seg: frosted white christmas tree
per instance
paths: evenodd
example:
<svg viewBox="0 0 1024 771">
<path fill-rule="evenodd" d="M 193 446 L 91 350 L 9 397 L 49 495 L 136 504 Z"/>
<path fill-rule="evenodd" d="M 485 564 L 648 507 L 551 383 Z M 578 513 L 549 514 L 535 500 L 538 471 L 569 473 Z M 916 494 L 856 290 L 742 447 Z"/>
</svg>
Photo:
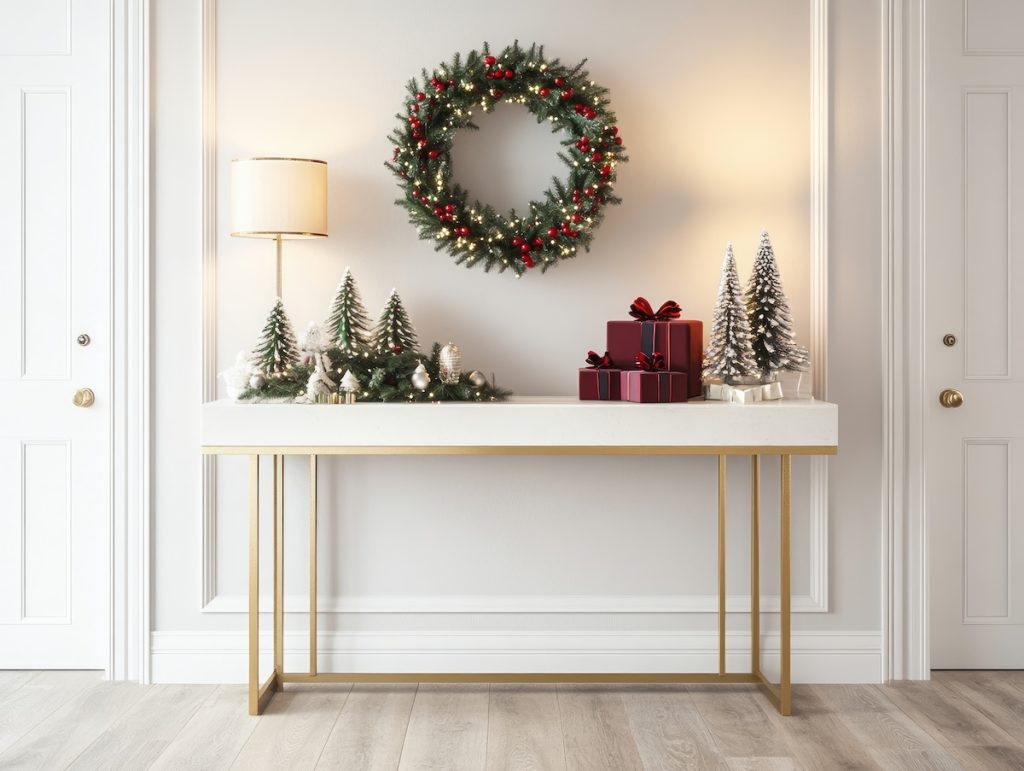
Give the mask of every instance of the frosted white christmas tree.
<svg viewBox="0 0 1024 771">
<path fill-rule="evenodd" d="M 331 339 L 346 354 L 361 353 L 370 347 L 370 320 L 361 299 L 359 291 L 350 269 L 346 268 L 344 276 L 337 288 L 328 317 L 324 326 Z"/>
<path fill-rule="evenodd" d="M 731 242 L 727 247 L 724 259 L 720 284 L 709 342 L 704 361 L 704 378 L 718 380 L 731 384 L 739 383 L 759 373 L 751 345 L 752 340 Z"/>
<path fill-rule="evenodd" d="M 374 332 L 372 347 L 379 353 L 389 353 L 416 352 L 418 344 L 417 335 L 396 289 L 392 289 L 388 300 L 383 310 Z"/>
<path fill-rule="evenodd" d="M 291 323 L 284 308 L 282 301 L 278 298 L 268 318 L 258 343 L 250 355 L 250 362 L 254 371 L 269 377 L 280 377 L 299 364 L 299 346 Z"/>
<path fill-rule="evenodd" d="M 761 379 L 766 383 L 776 380 L 780 371 L 806 371 L 809 366 L 807 350 L 796 343 L 793 331 L 791 314 L 788 301 L 783 290 L 778 268 L 767 231 L 762 231 L 760 243 L 745 294 L 746 307 L 753 339 L 752 344 L 754 356 Z"/>
</svg>

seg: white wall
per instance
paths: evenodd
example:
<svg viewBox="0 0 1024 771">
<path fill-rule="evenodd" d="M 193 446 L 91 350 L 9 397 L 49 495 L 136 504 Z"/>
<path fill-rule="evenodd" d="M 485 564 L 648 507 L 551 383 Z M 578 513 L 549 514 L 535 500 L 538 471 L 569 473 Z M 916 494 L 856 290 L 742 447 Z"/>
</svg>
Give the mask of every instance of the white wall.
<svg viewBox="0 0 1024 771">
<path fill-rule="evenodd" d="M 467 362 L 523 395 L 575 393 L 575 371 L 587 349 L 602 346 L 604 320 L 621 317 L 634 295 L 678 299 L 688 316 L 710 319 L 724 241 L 735 242 L 742 272 L 749 270 L 760 227 L 770 228 L 802 338 L 809 334 L 810 10 L 805 0 L 599 3 L 584 17 L 574 6 L 522 1 L 512 14 L 491 4 L 401 5 L 354 4 L 220 0 L 217 16 L 217 165 L 219 177 L 216 316 L 218 368 L 251 345 L 272 300 L 272 246 L 227 236 L 226 188 L 230 158 L 258 154 L 306 155 L 330 162 L 330 239 L 286 244 L 285 302 L 298 327 L 323 314 L 344 267 L 350 264 L 374 313 L 392 286 L 399 287 L 423 341 L 456 339 Z M 461 652 L 460 664 L 560 668 L 588 666 L 652 668 L 710 661 L 714 575 L 714 463 L 710 459 L 544 458 L 410 458 L 325 460 L 321 474 L 321 605 L 375 611 L 322 616 L 327 646 L 367 652 L 345 664 L 457 667 L 437 650 Z M 521 279 L 459 268 L 417 237 L 393 202 L 398 190 L 382 165 L 406 78 L 488 38 L 496 47 L 515 38 L 545 43 L 549 54 L 570 62 L 588 56 L 591 75 L 609 88 L 631 159 L 619 175 L 623 206 L 611 210 L 589 253 L 550 272 Z M 201 385 L 202 95 L 200 2 L 153 1 L 153 102 L 155 306 L 154 673 L 157 679 L 240 679 L 243 673 L 245 564 L 244 462 L 219 461 L 215 545 L 204 563 L 197 427 Z M 881 441 L 880 272 L 880 10 L 877 3 L 833 0 L 831 4 L 832 128 L 830 179 L 829 397 L 841 404 L 841 454 L 830 462 L 829 544 L 821 551 L 813 539 L 806 461 L 795 468 L 794 591 L 798 597 L 796 678 L 829 680 L 878 678 Z M 455 151 L 461 178 L 480 198 L 511 204 L 537 194 L 558 169 L 550 138 L 507 106 Z M 730 464 L 729 583 L 741 608 L 747 568 L 746 462 Z M 306 569 L 303 468 L 290 468 L 288 584 L 300 595 Z M 764 592 L 773 593 L 777 537 L 769 531 L 763 542 Z M 777 521 L 775 463 L 767 464 L 764 490 L 767 528 Z M 216 564 L 214 596 L 204 609 L 203 564 Z M 489 648 L 521 650 L 531 646 L 545 652 L 540 658 L 482 653 Z M 371 658 L 387 646 L 429 653 Z M 816 561 L 827 570 L 828 593 L 811 570 Z M 746 617 L 735 615 L 729 629 L 746 629 Z M 300 631 L 305 618 L 295 614 L 287 623 Z"/>
</svg>

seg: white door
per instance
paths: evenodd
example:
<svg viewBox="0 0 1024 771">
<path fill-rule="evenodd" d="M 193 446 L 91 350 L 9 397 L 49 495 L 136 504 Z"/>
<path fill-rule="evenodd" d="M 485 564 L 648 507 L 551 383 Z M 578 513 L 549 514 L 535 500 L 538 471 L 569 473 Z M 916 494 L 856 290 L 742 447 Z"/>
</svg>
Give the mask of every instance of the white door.
<svg viewBox="0 0 1024 771">
<path fill-rule="evenodd" d="M 0 393 L 0 668 L 106 668 L 108 659 L 110 459 L 111 105 L 111 9 L 107 0 L 0 0 Z M 78 388 L 91 388 L 96 402 L 88 407 L 73 406 L 72 397 Z M 81 333 L 91 338 L 87 346 L 76 342 Z"/>
<path fill-rule="evenodd" d="M 929 534 L 931 663 L 933 668 L 1024 668 L 1024 3 L 1017 0 L 944 1 L 926 4 L 925 49 L 925 395 L 926 498 Z M 963 395 L 962 407 L 942 407 L 938 397 L 944 389 L 954 389 Z"/>
</svg>

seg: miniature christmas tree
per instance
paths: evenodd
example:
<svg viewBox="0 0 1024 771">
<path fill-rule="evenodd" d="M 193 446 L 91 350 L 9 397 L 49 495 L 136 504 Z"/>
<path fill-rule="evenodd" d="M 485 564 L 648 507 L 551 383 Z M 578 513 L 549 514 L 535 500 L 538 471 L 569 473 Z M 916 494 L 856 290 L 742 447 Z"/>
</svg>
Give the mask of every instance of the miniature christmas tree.
<svg viewBox="0 0 1024 771">
<path fill-rule="evenodd" d="M 746 310 L 744 305 L 731 242 L 727 247 L 723 265 L 720 285 L 709 342 L 704 361 L 704 379 L 718 379 L 730 384 L 741 382 L 744 378 L 756 376 L 758 372 L 751 345 L 751 337 Z"/>
<path fill-rule="evenodd" d="M 250 363 L 255 371 L 269 377 L 280 377 L 299 364 L 299 348 L 292 325 L 285 311 L 282 301 L 277 299 L 265 325 L 258 343 L 250 355 Z"/>
<path fill-rule="evenodd" d="M 779 271 L 767 231 L 762 231 L 759 247 L 745 294 L 747 312 L 753 336 L 752 344 L 754 355 L 761 378 L 765 383 L 774 381 L 781 370 L 804 371 L 809 367 L 807 351 L 795 342 L 789 305 L 783 290 Z"/>
<path fill-rule="evenodd" d="M 344 276 L 337 288 L 327 320 L 323 325 L 327 333 L 340 350 L 347 354 L 361 353 L 370 347 L 370 320 L 363 304 L 354 278 L 351 273 L 350 269 L 346 269 Z"/>
<path fill-rule="evenodd" d="M 374 331 L 373 344 L 373 349 L 379 353 L 392 353 L 413 352 L 417 350 L 418 342 L 416 333 L 409 319 L 408 315 L 396 290 L 393 288 Z"/>
</svg>

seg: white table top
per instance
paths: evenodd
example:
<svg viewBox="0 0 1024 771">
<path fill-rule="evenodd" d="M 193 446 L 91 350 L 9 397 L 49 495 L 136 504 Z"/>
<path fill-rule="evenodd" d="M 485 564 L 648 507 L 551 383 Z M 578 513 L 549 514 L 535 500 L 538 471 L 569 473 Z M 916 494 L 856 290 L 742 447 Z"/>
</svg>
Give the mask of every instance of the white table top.
<svg viewBox="0 0 1024 771">
<path fill-rule="evenodd" d="M 790 399 L 745 405 L 699 400 L 686 403 L 654 404 L 578 400 L 574 398 L 515 398 L 503 403 L 452 402 L 435 404 L 369 403 L 350 405 L 247 404 L 223 400 L 202 405 L 201 443 L 206 454 L 282 453 L 355 454 L 448 453 L 541 454 L 580 453 L 748 454 L 755 451 L 800 454 L 834 454 L 838 444 L 838 409 L 835 404 L 808 399 Z"/>
</svg>

